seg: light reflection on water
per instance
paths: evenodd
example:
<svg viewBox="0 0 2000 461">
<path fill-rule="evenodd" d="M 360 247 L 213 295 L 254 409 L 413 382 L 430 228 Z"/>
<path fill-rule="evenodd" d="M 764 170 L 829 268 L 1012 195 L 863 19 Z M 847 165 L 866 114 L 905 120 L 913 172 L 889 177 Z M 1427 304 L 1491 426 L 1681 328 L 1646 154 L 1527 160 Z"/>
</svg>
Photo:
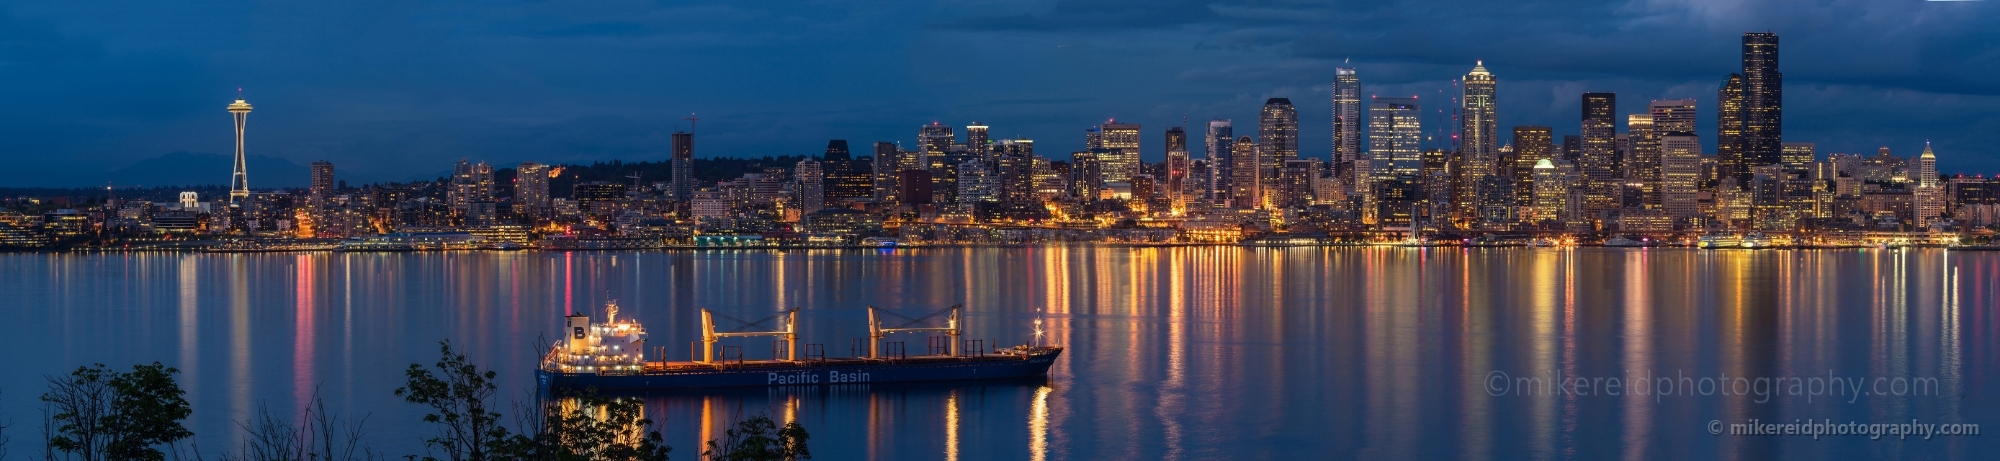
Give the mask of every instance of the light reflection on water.
<svg viewBox="0 0 2000 461">
<path fill-rule="evenodd" d="M 420 453 L 420 411 L 391 395 L 408 364 L 435 362 L 437 341 L 446 338 L 501 375 L 507 396 L 525 398 L 534 359 L 565 311 L 590 311 L 614 298 L 649 329 L 652 345 L 685 360 L 701 307 L 747 319 L 801 306 L 803 338 L 841 357 L 864 332 L 866 305 L 916 314 L 966 303 L 968 336 L 994 345 L 1027 342 L 1033 317 L 1047 315 L 1048 342 L 1071 346 L 1046 382 L 748 390 L 648 397 L 647 415 L 660 422 L 678 456 L 693 457 L 732 420 L 760 413 L 805 424 L 822 458 L 1071 459 L 1366 458 L 1548 459 L 1965 457 L 2000 447 L 1992 435 L 1919 441 L 1710 436 L 1707 421 L 1816 419 L 1985 423 L 2000 405 L 1991 394 L 2000 353 L 2000 254 L 1940 251 L 1770 251 L 1322 248 L 1279 249 L 1054 247 L 839 252 L 294 254 L 0 254 L 0 308 L 16 310 L 0 345 L 18 353 L 0 379 L 0 413 L 30 427 L 43 376 L 97 361 L 119 366 L 158 360 L 180 368 L 196 412 L 192 427 L 210 451 L 236 444 L 235 420 L 249 418 L 259 403 L 292 409 L 318 391 L 337 412 L 370 415 L 371 442 L 392 454 Z M 1575 395 L 1489 395 L 1485 379 L 1495 369 L 1516 377 L 1672 375 L 1938 377 L 1942 395 L 1845 399 Z M 745 356 L 758 359 L 769 347 L 744 340 Z"/>
</svg>

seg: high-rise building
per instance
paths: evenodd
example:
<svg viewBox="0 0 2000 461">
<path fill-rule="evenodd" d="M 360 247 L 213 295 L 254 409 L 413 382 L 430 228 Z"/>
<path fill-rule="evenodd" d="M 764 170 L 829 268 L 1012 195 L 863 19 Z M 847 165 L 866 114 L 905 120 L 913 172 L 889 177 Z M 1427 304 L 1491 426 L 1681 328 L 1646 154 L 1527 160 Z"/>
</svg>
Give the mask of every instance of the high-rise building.
<svg viewBox="0 0 2000 461">
<path fill-rule="evenodd" d="M 878 203 L 891 206 L 899 204 L 898 195 L 898 187 L 899 173 L 902 168 L 901 158 L 903 154 L 899 146 L 892 142 L 880 141 L 874 143 L 872 162 L 874 199 Z"/>
<path fill-rule="evenodd" d="M 1943 192 L 1936 168 L 1936 157 L 1927 141 L 1925 147 L 1916 160 L 1914 171 L 1916 186 L 1913 195 L 1915 220 L 1919 226 L 1928 227 L 1937 221 L 1944 208 Z"/>
<path fill-rule="evenodd" d="M 516 169 L 513 203 L 517 214 L 537 219 L 549 217 L 550 206 L 549 166 L 530 162 L 522 162 Z"/>
<path fill-rule="evenodd" d="M 1584 93 L 1582 98 L 1581 147 L 1577 163 L 1585 200 L 1582 206 L 1586 212 L 1593 213 L 1613 209 L 1617 204 L 1618 176 L 1616 168 L 1616 99 L 1614 93 Z"/>
<path fill-rule="evenodd" d="M 926 165 L 933 164 L 931 157 L 941 157 L 945 155 L 956 140 L 952 127 L 943 125 L 937 122 L 922 126 L 919 133 L 916 163 Z"/>
<path fill-rule="evenodd" d="M 1816 157 L 1816 144 L 1811 142 L 1784 142 L 1781 148 L 1781 163 L 1788 169 L 1806 169 L 1809 164 L 1813 163 Z"/>
<path fill-rule="evenodd" d="M 1102 125 L 1100 146 L 1110 151 L 1111 155 L 1099 159 L 1104 169 L 1104 181 L 1109 182 L 1120 182 L 1129 183 L 1131 178 L 1139 173 L 1141 144 L 1140 137 L 1141 125 L 1133 123 L 1118 123 L 1112 120 Z"/>
<path fill-rule="evenodd" d="M 989 127 L 976 121 L 966 127 L 966 143 L 972 155 L 980 160 L 990 162 L 994 160 L 989 135 Z"/>
<path fill-rule="evenodd" d="M 1228 200 L 1230 188 L 1229 182 L 1231 177 L 1229 168 L 1234 139 L 1231 119 L 1216 118 L 1208 123 L 1208 133 L 1206 139 L 1206 158 L 1210 173 L 1208 197 L 1212 204 L 1223 204 Z"/>
<path fill-rule="evenodd" d="M 677 132 L 671 135 L 672 142 L 671 169 L 672 177 L 670 183 L 672 200 L 687 201 L 692 200 L 695 187 L 692 162 L 693 156 L 692 132 Z"/>
<path fill-rule="evenodd" d="M 248 114 L 252 111 L 252 106 L 240 97 L 226 107 L 233 116 L 236 136 L 236 144 L 233 175 L 231 184 L 230 201 L 231 205 L 240 205 L 241 201 L 249 196 L 249 190 L 247 184 L 247 172 L 244 137 Z"/>
<path fill-rule="evenodd" d="M 1659 144 L 1660 154 L 1660 175 L 1659 192 L 1661 208 L 1678 222 L 1684 223 L 1687 219 L 1700 215 L 1698 194 L 1701 172 L 1701 146 L 1698 136 L 1692 131 L 1660 132 Z"/>
<path fill-rule="evenodd" d="M 1782 163 L 1782 76 L 1779 70 L 1778 37 L 1773 33 L 1746 33 L 1743 38 L 1742 53 L 1743 71 L 1730 75 L 1719 92 L 1718 137 L 1719 177 L 1737 179 L 1739 184 L 1749 184 L 1753 167 Z"/>
<path fill-rule="evenodd" d="M 1165 132 L 1166 157 L 1163 191 L 1170 207 L 1170 212 L 1178 214 L 1184 211 L 1186 207 L 1184 195 L 1190 167 L 1190 160 L 1186 142 L 1186 130 L 1182 127 L 1172 127 Z"/>
<path fill-rule="evenodd" d="M 822 163 L 809 158 L 800 161 L 795 165 L 793 190 L 794 194 L 793 204 L 799 211 L 801 216 L 813 213 L 823 209 L 828 202 L 825 196 L 825 177 Z"/>
<path fill-rule="evenodd" d="M 821 167 L 824 174 L 823 193 L 827 206 L 837 207 L 849 200 L 860 200 L 873 198 L 873 173 L 871 165 L 854 160 L 845 140 L 830 140 L 823 158 Z"/>
<path fill-rule="evenodd" d="M 1468 210 L 1479 201 L 1473 199 L 1477 194 L 1477 188 L 1485 178 L 1498 172 L 1498 138 L 1496 97 L 1497 83 L 1493 75 L 1483 67 L 1483 61 L 1476 61 L 1475 67 L 1463 77 L 1461 102 L 1459 163 L 1457 196 L 1462 208 Z"/>
<path fill-rule="evenodd" d="M 1559 158 L 1553 146 L 1552 129 L 1546 126 L 1517 126 L 1513 128 L 1512 144 L 1517 161 L 1514 180 L 1518 206 L 1533 206 L 1533 186 L 1535 167 L 1539 160 Z"/>
<path fill-rule="evenodd" d="M 471 204 L 495 202 L 493 195 L 494 190 L 493 171 L 491 166 L 482 161 L 476 164 L 461 159 L 455 166 L 447 198 L 454 212 L 463 214 L 470 209 Z"/>
<path fill-rule="evenodd" d="M 1070 195 L 1086 201 L 1098 200 L 1104 184 L 1101 158 L 1109 152 L 1101 148 L 1095 148 L 1082 151 L 1072 152 L 1070 159 Z"/>
<path fill-rule="evenodd" d="M 1236 139 L 1232 144 L 1230 171 L 1231 175 L 1229 196 L 1231 208 L 1240 209 L 1251 209 L 1262 208 L 1264 203 L 1262 195 L 1265 170 L 1262 166 L 1262 158 L 1258 151 L 1260 147 L 1253 139 L 1247 136 L 1243 136 Z"/>
<path fill-rule="evenodd" d="M 967 159 L 960 163 L 957 169 L 958 176 L 957 183 L 958 190 L 957 194 L 958 204 L 964 212 L 975 212 L 983 204 L 998 203 L 1001 199 L 1001 181 L 995 171 L 994 165 L 967 155 Z"/>
<path fill-rule="evenodd" d="M 1569 208 L 1571 181 L 1571 175 L 1567 167 L 1558 167 L 1555 161 L 1545 158 L 1538 161 L 1532 169 L 1534 177 L 1534 200 L 1532 222 L 1549 221 L 1565 221 L 1570 218 L 1565 211 Z"/>
<path fill-rule="evenodd" d="M 1641 194 L 1640 201 L 1646 208 L 1657 208 L 1659 204 L 1660 158 L 1660 140 L 1654 126 L 1653 115 L 1649 114 L 1629 114 L 1627 125 L 1629 137 L 1627 138 L 1629 157 L 1624 163 L 1625 171 L 1623 176 L 1628 179 L 1627 183 L 1637 185 Z"/>
<path fill-rule="evenodd" d="M 1420 148 L 1422 143 L 1419 107 L 1417 98 L 1393 98 L 1377 97 L 1370 103 L 1369 154 L 1372 160 L 1370 180 L 1379 181 L 1405 175 L 1413 177 L 1419 175 L 1422 165 Z"/>
<path fill-rule="evenodd" d="M 313 196 L 323 198 L 333 193 L 335 185 L 333 164 L 324 160 L 311 163 L 311 178 L 309 194 Z"/>
<path fill-rule="evenodd" d="M 1361 127 L 1365 122 L 1361 100 L 1361 86 L 1354 68 L 1335 68 L 1336 75 L 1330 91 L 1332 100 L 1332 159 L 1336 177 L 1350 185 L 1354 183 L 1356 161 L 1364 161 L 1362 147 Z"/>
<path fill-rule="evenodd" d="M 1024 139 L 1002 139 L 992 143 L 993 154 L 996 158 L 996 168 L 999 179 L 999 200 L 1003 205 L 1017 209 L 1040 204 L 1034 183 L 1035 165 L 1032 140 Z"/>
<path fill-rule="evenodd" d="M 1269 98 L 1260 111 L 1259 124 L 1260 152 L 1264 155 L 1263 164 L 1269 173 L 1275 173 L 1288 160 L 1293 160 L 1299 158 L 1298 141 L 1299 124 L 1296 109 L 1287 98 Z"/>
</svg>

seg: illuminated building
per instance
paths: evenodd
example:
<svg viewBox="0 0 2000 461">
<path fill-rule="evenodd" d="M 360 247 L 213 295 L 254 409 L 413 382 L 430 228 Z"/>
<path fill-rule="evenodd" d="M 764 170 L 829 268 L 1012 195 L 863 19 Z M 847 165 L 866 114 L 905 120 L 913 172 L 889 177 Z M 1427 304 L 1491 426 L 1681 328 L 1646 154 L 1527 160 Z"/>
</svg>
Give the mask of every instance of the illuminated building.
<svg viewBox="0 0 2000 461">
<path fill-rule="evenodd" d="M 1229 170 L 1231 174 L 1229 196 L 1230 207 L 1236 209 L 1263 209 L 1263 191 L 1265 170 L 1262 166 L 1262 158 L 1258 151 L 1260 147 L 1253 139 L 1247 136 L 1241 136 L 1232 143 L 1233 151 L 1230 156 L 1231 163 Z"/>
<path fill-rule="evenodd" d="M 517 214 L 535 219 L 549 218 L 550 206 L 549 166 L 531 162 L 523 162 L 517 166 L 516 171 L 513 203 Z"/>
<path fill-rule="evenodd" d="M 452 209 L 460 213 L 465 213 L 471 203 L 480 202 L 494 202 L 494 183 L 492 167 L 484 162 L 473 164 L 461 159 L 455 166 L 446 198 Z"/>
<path fill-rule="evenodd" d="M 1641 191 L 1640 201 L 1647 208 L 1657 208 L 1659 204 L 1658 192 L 1659 172 L 1659 144 L 1658 133 L 1654 128 L 1652 114 L 1633 114 L 1628 116 L 1627 126 L 1629 133 L 1628 141 L 1630 158 L 1623 165 L 1625 169 L 1624 176 L 1633 184 L 1637 184 Z"/>
<path fill-rule="evenodd" d="M 1209 181 L 1210 186 L 1207 190 L 1207 199 L 1213 204 L 1222 204 L 1227 202 L 1229 194 L 1231 174 L 1229 169 L 1234 140 L 1232 122 L 1227 119 L 1218 118 L 1208 122 L 1208 133 L 1205 140 L 1207 161 L 1209 168 Z"/>
<path fill-rule="evenodd" d="M 1290 102 L 1288 98 L 1269 98 L 1260 111 L 1259 124 L 1259 143 L 1260 166 L 1263 170 L 1259 174 L 1265 182 L 1263 189 L 1273 192 L 1278 191 L 1279 171 L 1287 160 L 1298 159 L 1298 119 L 1295 107 Z"/>
<path fill-rule="evenodd" d="M 1364 123 L 1360 98 L 1361 86 L 1354 68 L 1335 68 L 1336 75 L 1330 91 L 1332 100 L 1332 159 L 1337 177 L 1348 184 L 1354 184 L 1357 162 L 1365 162 L 1365 155 L 1362 151 L 1361 128 Z"/>
<path fill-rule="evenodd" d="M 1070 160 L 1069 193 L 1073 196 L 1088 201 L 1098 199 L 1103 185 L 1102 166 L 1101 158 L 1109 152 L 1104 149 L 1098 148 L 1084 151 L 1072 152 Z"/>
<path fill-rule="evenodd" d="M 989 127 L 976 121 L 966 127 L 966 143 L 972 156 L 981 160 L 990 162 L 994 160 L 989 135 Z"/>
<path fill-rule="evenodd" d="M 870 165 L 853 160 L 845 140 L 831 140 L 828 144 L 822 163 L 824 175 L 823 184 L 825 206 L 840 206 L 847 201 L 872 199 L 873 193 L 873 173 Z"/>
<path fill-rule="evenodd" d="M 1378 97 L 1373 99 L 1370 108 L 1369 153 L 1376 168 L 1371 168 L 1371 180 L 1383 180 L 1400 176 L 1415 177 L 1421 173 L 1422 161 L 1420 156 L 1421 134 L 1419 107 L 1417 98 L 1388 98 Z"/>
<path fill-rule="evenodd" d="M 1484 178 L 1495 174 L 1500 170 L 1498 162 L 1499 148 L 1496 117 L 1497 108 L 1496 103 L 1497 80 L 1483 66 L 1483 61 L 1476 61 L 1475 67 L 1463 77 L 1460 123 L 1459 171 L 1454 172 L 1459 179 L 1458 196 L 1462 208 L 1468 209 L 1478 202 L 1474 197 L 1479 196 L 1478 189 Z"/>
<path fill-rule="evenodd" d="M 1315 182 L 1318 178 L 1322 162 L 1316 158 L 1287 160 L 1279 170 L 1276 191 L 1277 195 L 1269 202 L 1280 208 L 1299 208 L 1311 205 L 1315 200 Z"/>
<path fill-rule="evenodd" d="M 1783 142 L 1781 148 L 1780 162 L 1790 169 L 1804 169 L 1816 159 L 1816 144 L 1809 142 Z"/>
<path fill-rule="evenodd" d="M 1565 215 L 1570 206 L 1570 194 L 1572 174 L 1567 167 L 1558 167 L 1554 161 L 1545 158 L 1537 161 L 1533 169 L 1534 180 L 1533 185 L 1534 190 L 1533 221 L 1537 222 L 1550 221 L 1567 221 L 1570 217 Z"/>
<path fill-rule="evenodd" d="M 1661 178 L 1658 189 L 1662 209 L 1679 223 L 1700 215 L 1698 204 L 1701 162 L 1701 145 L 1698 137 L 1693 131 L 1663 132 L 1658 142 L 1660 146 Z"/>
<path fill-rule="evenodd" d="M 1916 160 L 1915 185 L 1913 196 L 1915 219 L 1919 227 L 1927 227 L 1937 221 L 1944 207 L 1942 190 L 1936 169 L 1936 158 L 1928 142 Z"/>
<path fill-rule="evenodd" d="M 309 194 L 319 197 L 324 197 L 332 193 L 335 185 L 333 164 L 323 160 L 312 162 L 311 167 L 311 178 L 309 190 Z"/>
<path fill-rule="evenodd" d="M 1035 181 L 1036 165 L 1032 140 L 1020 139 L 1007 140 L 1003 139 L 992 143 L 993 154 L 996 158 L 996 171 L 999 177 L 999 201 L 1004 205 L 1011 207 L 1023 207 L 1040 204 L 1041 200 L 1037 197 Z"/>
<path fill-rule="evenodd" d="M 1552 142 L 1552 129 L 1546 126 L 1517 126 L 1513 128 L 1512 144 L 1516 160 L 1514 181 L 1518 206 L 1532 206 L 1534 193 L 1533 185 L 1535 166 L 1540 160 L 1556 158 Z"/>
<path fill-rule="evenodd" d="M 1131 177 L 1139 174 L 1141 145 L 1140 124 L 1124 123 L 1117 123 L 1113 120 L 1101 126 L 1101 139 L 1098 146 L 1105 149 L 1109 152 L 1099 159 L 1103 169 L 1103 181 L 1108 182 L 1130 182 Z"/>
<path fill-rule="evenodd" d="M 899 204 L 899 172 L 904 169 L 903 159 L 908 153 L 904 152 L 894 142 L 875 142 L 874 147 L 873 163 L 872 167 L 874 178 L 872 185 L 874 200 L 878 203 L 891 206 Z"/>
<path fill-rule="evenodd" d="M 1171 127 L 1165 133 L 1166 156 L 1165 169 L 1165 180 L 1162 188 L 1171 212 L 1178 213 L 1186 208 L 1185 195 L 1190 165 L 1189 153 L 1186 144 L 1186 133 L 1184 127 Z"/>
<path fill-rule="evenodd" d="M 1584 93 L 1582 99 L 1580 149 L 1577 165 L 1582 177 L 1581 186 L 1585 195 L 1584 211 L 1592 214 L 1616 208 L 1615 196 L 1617 184 L 1615 130 L 1616 99 L 1614 93 Z"/>
<path fill-rule="evenodd" d="M 922 126 L 918 138 L 917 158 L 913 159 L 915 165 L 923 165 L 927 168 L 934 163 L 929 157 L 941 157 L 945 155 L 956 140 L 952 127 L 933 122 L 932 124 Z"/>
<path fill-rule="evenodd" d="M 826 179 L 820 162 L 809 159 L 805 159 L 795 165 L 793 190 L 795 195 L 794 206 L 803 214 L 809 214 L 823 209 L 829 202 L 825 194 Z"/>
<path fill-rule="evenodd" d="M 1772 33 L 1746 33 L 1743 38 L 1742 52 L 1743 72 L 1730 74 L 1719 92 L 1718 137 L 1719 177 L 1736 178 L 1740 182 L 1748 181 L 1753 167 L 1782 162 L 1782 76 L 1778 69 L 1778 37 Z"/>
<path fill-rule="evenodd" d="M 968 212 L 976 210 L 980 203 L 996 203 L 1000 201 L 1000 180 L 995 172 L 992 164 L 977 158 L 968 158 L 958 165 L 957 194 L 959 208 Z"/>
</svg>

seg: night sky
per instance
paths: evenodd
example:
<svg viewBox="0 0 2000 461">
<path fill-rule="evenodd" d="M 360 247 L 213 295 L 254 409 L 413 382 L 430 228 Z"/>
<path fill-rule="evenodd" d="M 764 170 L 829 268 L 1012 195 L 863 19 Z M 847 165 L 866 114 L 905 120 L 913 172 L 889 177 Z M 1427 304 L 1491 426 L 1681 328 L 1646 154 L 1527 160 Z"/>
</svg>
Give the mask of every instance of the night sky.
<svg viewBox="0 0 2000 461">
<path fill-rule="evenodd" d="M 1499 126 L 1551 125 L 1559 135 L 1577 133 L 1581 92 L 1616 91 L 1621 113 L 1642 112 L 1647 99 L 1698 98 L 1702 138 L 1713 150 L 1715 89 L 1739 65 L 1742 32 L 1778 32 L 1785 83 L 1785 140 L 1818 142 L 1820 152 L 1871 152 L 1884 145 L 1907 157 L 1932 140 L 1944 172 L 2000 172 L 2000 46 L 2000 2 L 1850 1 L 1648 1 L 1044 2 L 1009 0 L 941 2 L 524 2 L 452 3 L 360 0 L 328 2 L 10 2 L 0 7 L 0 167 L 0 186 L 82 186 L 117 181 L 225 184 L 233 145 L 227 105 L 239 89 L 256 108 L 250 120 L 250 154 L 297 163 L 331 160 L 349 182 L 435 178 L 461 157 L 495 163 L 663 160 L 671 134 L 697 113 L 697 156 L 817 155 L 829 139 L 848 139 L 860 154 L 873 141 L 913 142 L 920 124 L 985 122 L 994 136 L 1034 138 L 1039 155 L 1061 158 L 1083 146 L 1083 129 L 1110 117 L 1144 124 L 1144 158 L 1161 159 L 1164 128 L 1224 116 L 1253 136 L 1257 108 L 1267 97 L 1289 97 L 1300 108 L 1302 155 L 1324 157 L 1329 151 L 1328 82 L 1345 59 L 1359 70 L 1366 95 L 1422 97 L 1427 132 L 1442 132 L 1452 81 L 1482 59 L 1500 82 Z M 254 158 L 249 172 L 253 188 L 304 184 L 306 177 L 262 177 Z"/>
</svg>

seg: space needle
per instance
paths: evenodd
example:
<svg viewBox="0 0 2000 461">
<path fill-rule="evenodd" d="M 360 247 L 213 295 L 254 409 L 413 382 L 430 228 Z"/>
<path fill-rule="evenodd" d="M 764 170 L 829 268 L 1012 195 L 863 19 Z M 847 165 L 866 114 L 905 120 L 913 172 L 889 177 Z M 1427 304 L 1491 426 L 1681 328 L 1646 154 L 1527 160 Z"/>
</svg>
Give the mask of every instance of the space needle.
<svg viewBox="0 0 2000 461">
<path fill-rule="evenodd" d="M 231 184 L 230 201 L 232 206 L 237 205 L 249 195 L 247 181 L 244 142 L 244 133 L 247 117 L 253 107 L 242 98 L 239 90 L 239 96 L 234 103 L 228 105 L 227 110 L 233 115 L 236 135 L 236 144 L 234 166 L 234 171 Z"/>
</svg>

